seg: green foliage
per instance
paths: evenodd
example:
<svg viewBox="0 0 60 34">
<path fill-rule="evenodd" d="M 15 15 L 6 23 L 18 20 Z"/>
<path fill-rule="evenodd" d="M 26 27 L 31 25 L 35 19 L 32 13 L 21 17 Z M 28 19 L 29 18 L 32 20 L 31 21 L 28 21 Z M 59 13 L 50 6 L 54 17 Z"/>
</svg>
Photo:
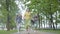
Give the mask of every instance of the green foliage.
<svg viewBox="0 0 60 34">
<path fill-rule="evenodd" d="M 7 18 L 9 12 L 10 25 L 14 27 L 15 25 L 15 20 L 14 22 L 16 14 L 16 13 L 19 9 L 16 4 L 15 1 L 16 0 L 9 0 L 9 2 L 7 4 L 9 4 L 8 9 L 9 7 L 8 11 L 9 10 L 8 12 L 7 10 L 6 0 L 0 0 L 1 7 L 0 8 L 2 10 L 0 10 L 3 16 L 2 19 L 3 19 L 3 23 L 7 23 L 8 16 Z"/>
<path fill-rule="evenodd" d="M 51 23 L 53 23 L 53 18 L 55 18 L 52 15 L 54 15 L 55 12 L 57 12 L 58 10 L 60 11 L 59 9 L 60 9 L 59 5 L 60 6 L 60 2 L 58 2 L 58 0 L 30 0 L 31 1 L 31 3 L 27 5 L 29 8 L 31 12 L 34 12 L 32 13 L 34 15 L 34 14 L 39 13 L 40 14 L 39 16 L 46 16 L 46 17 L 48 20 L 51 21 Z M 34 11 L 31 10 L 34 9 Z M 41 12 L 43 15 L 41 15 Z M 58 18 L 58 17 L 57 17 Z M 41 19 L 41 18 L 40 19 Z M 57 20 L 57 19 L 56 19 Z M 41 20 L 40 21 L 41 21 Z"/>
</svg>

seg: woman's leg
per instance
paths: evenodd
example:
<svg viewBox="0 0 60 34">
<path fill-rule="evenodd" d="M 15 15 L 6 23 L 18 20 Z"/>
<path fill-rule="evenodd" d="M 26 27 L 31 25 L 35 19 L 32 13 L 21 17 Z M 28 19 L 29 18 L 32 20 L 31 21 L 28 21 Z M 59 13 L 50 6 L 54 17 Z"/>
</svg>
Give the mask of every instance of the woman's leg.
<svg viewBox="0 0 60 34">
<path fill-rule="evenodd" d="M 19 28 L 18 21 L 16 24 L 17 32 L 19 32 Z"/>
</svg>

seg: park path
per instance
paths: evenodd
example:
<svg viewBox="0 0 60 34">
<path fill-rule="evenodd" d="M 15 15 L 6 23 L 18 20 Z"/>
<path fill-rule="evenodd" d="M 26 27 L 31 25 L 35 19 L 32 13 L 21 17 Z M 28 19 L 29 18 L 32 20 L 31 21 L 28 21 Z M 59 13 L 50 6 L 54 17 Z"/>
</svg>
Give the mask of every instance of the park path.
<svg viewBox="0 0 60 34">
<path fill-rule="evenodd" d="M 28 33 L 29 31 L 29 33 L 30 34 L 56 34 L 52 32 L 43 32 L 41 31 L 29 30 L 28 32 L 27 31 L 22 31 L 18 33 L 19 32 L 13 34 L 28 34 Z"/>
</svg>

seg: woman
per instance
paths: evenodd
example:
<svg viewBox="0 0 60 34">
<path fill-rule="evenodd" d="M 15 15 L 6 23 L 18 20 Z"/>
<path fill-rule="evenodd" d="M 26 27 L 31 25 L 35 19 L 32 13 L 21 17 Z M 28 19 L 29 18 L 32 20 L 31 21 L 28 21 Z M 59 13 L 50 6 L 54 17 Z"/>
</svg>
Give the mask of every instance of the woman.
<svg viewBox="0 0 60 34">
<path fill-rule="evenodd" d="M 29 27 L 31 24 L 30 23 L 31 17 L 30 13 L 31 14 L 29 10 L 28 9 L 25 13 L 25 17 L 24 15 L 25 21 L 25 27 L 27 32 L 30 33 L 28 31 Z"/>
<path fill-rule="evenodd" d="M 20 26 L 20 25 L 22 21 L 22 15 L 20 14 L 18 14 L 16 18 L 16 20 L 17 24 L 16 22 L 18 32 L 19 34 Z"/>
</svg>

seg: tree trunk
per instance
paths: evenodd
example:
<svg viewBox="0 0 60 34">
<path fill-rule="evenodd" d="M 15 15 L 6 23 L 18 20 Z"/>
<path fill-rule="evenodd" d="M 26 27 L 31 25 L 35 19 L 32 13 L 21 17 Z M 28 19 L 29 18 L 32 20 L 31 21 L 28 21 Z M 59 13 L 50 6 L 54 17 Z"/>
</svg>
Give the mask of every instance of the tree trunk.
<svg viewBox="0 0 60 34">
<path fill-rule="evenodd" d="M 9 25 L 10 21 L 9 16 L 10 18 L 9 13 L 9 2 L 11 1 L 7 0 L 6 0 L 6 4 L 7 16 L 7 25 L 6 23 L 7 31 L 11 30 L 10 29 L 10 23 Z"/>
<path fill-rule="evenodd" d="M 56 14 L 56 20 L 55 25 L 56 23 L 56 30 L 57 28 L 57 11 Z"/>
<path fill-rule="evenodd" d="M 51 16 L 50 21 L 50 28 L 52 28 L 53 18 L 51 13 L 50 18 Z"/>
<path fill-rule="evenodd" d="M 46 16 L 46 24 L 45 24 L 47 28 L 47 14 Z"/>
<path fill-rule="evenodd" d="M 53 28 L 55 31 L 55 27 L 53 22 Z"/>
<path fill-rule="evenodd" d="M 41 28 L 42 26 L 42 15 L 40 19 L 41 19 Z"/>
<path fill-rule="evenodd" d="M 44 30 L 45 28 L 45 22 L 44 24 Z"/>
<path fill-rule="evenodd" d="M 55 29 L 55 27 L 53 21 L 53 17 L 51 13 L 51 20 L 50 18 L 51 24 L 51 28 Z M 53 24 L 53 28 L 52 26 Z"/>
<path fill-rule="evenodd" d="M 38 15 L 39 27 L 40 29 L 40 20 L 39 11 L 38 14 L 36 15 Z"/>
</svg>

